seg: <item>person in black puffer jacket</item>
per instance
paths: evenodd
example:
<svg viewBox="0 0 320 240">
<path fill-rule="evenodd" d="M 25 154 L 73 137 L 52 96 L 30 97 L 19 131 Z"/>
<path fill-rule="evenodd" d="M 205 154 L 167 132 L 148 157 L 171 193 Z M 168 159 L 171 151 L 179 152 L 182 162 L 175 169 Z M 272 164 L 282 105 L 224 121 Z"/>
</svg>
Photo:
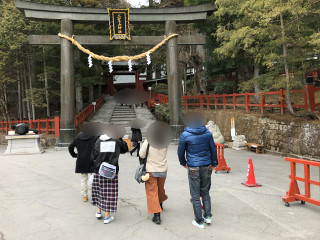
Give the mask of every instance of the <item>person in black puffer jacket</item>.
<svg viewBox="0 0 320 240">
<path fill-rule="evenodd" d="M 131 128 L 132 134 L 132 136 L 131 140 L 133 143 L 133 147 L 134 147 L 130 152 L 131 156 L 133 155 L 131 154 L 137 150 L 137 157 L 139 157 L 140 146 L 141 140 L 142 142 L 142 137 L 141 130 L 137 128 Z"/>
<path fill-rule="evenodd" d="M 105 215 L 104 222 L 106 224 L 112 222 L 115 218 L 112 216 L 110 216 L 110 212 L 117 212 L 118 188 L 118 178 L 119 166 L 118 162 L 120 153 L 126 153 L 128 149 L 127 143 L 121 139 L 113 139 L 105 135 L 101 135 L 97 141 L 93 150 L 91 157 L 93 161 L 93 170 L 94 174 L 92 186 L 92 204 L 97 207 L 96 217 L 99 219 L 101 218 L 101 210 L 105 211 Z M 103 162 L 110 164 L 116 167 L 116 174 L 114 178 L 110 179 L 99 175 L 99 171 L 100 167 Z"/>
<path fill-rule="evenodd" d="M 91 172 L 92 174 L 92 166 L 93 162 L 90 159 L 92 151 L 95 145 L 95 143 L 98 137 L 96 136 L 92 136 L 85 134 L 87 133 L 80 132 L 75 138 L 69 146 L 68 149 L 70 154 L 73 158 L 77 158 L 75 170 L 75 173 L 80 173 L 81 175 L 81 189 L 82 199 L 84 202 L 88 201 L 88 178 L 90 174 Z M 77 153 L 75 153 L 74 148 L 77 148 Z"/>
</svg>

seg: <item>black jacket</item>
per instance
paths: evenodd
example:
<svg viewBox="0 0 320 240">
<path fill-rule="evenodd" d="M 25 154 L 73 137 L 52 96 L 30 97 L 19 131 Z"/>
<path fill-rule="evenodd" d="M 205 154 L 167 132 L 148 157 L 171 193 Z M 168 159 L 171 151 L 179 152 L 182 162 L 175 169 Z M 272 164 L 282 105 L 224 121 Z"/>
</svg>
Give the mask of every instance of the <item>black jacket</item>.
<svg viewBox="0 0 320 240">
<path fill-rule="evenodd" d="M 131 127 L 132 135 L 131 141 L 134 142 L 142 141 L 142 136 L 141 131 L 140 129 L 132 128 Z"/>
<path fill-rule="evenodd" d="M 91 156 L 92 151 L 95 145 L 95 143 L 98 137 L 94 136 L 90 136 L 85 134 L 81 132 L 75 138 L 68 148 L 69 152 L 72 157 L 77 158 L 75 172 L 78 173 L 91 173 L 93 163 L 90 158 Z M 74 151 L 75 146 L 77 149 L 78 154 L 77 155 Z"/>
<path fill-rule="evenodd" d="M 110 138 L 105 135 L 101 135 L 98 139 L 95 144 L 95 146 L 92 152 L 91 158 L 93 162 L 93 172 L 97 174 L 99 173 L 99 169 L 102 162 L 105 162 L 113 165 L 117 167 L 117 172 L 119 172 L 119 166 L 118 161 L 120 153 L 125 153 L 128 151 L 128 147 L 126 142 L 121 139 L 114 139 Z M 115 142 L 115 145 L 114 152 L 101 152 L 101 146 L 100 146 L 102 142 Z"/>
</svg>

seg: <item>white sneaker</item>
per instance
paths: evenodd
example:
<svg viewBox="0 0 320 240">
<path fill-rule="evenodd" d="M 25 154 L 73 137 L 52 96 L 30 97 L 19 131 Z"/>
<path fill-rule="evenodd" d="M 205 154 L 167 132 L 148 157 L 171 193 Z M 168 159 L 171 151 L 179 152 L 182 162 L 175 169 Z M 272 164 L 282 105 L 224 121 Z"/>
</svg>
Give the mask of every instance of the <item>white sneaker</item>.
<svg viewBox="0 0 320 240">
<path fill-rule="evenodd" d="M 208 224 L 211 224 L 211 217 L 207 217 L 209 218 L 204 218 L 204 222 Z"/>
<path fill-rule="evenodd" d="M 104 224 L 107 224 L 113 221 L 114 219 L 114 217 L 112 216 L 108 217 L 110 218 L 105 218 L 104 220 Z"/>
<path fill-rule="evenodd" d="M 101 216 L 101 212 L 96 212 L 96 218 L 101 219 L 102 215 Z"/>
<path fill-rule="evenodd" d="M 192 224 L 196 227 L 197 227 L 201 229 L 204 229 L 204 224 L 199 224 L 194 220 L 193 219 Z"/>
</svg>

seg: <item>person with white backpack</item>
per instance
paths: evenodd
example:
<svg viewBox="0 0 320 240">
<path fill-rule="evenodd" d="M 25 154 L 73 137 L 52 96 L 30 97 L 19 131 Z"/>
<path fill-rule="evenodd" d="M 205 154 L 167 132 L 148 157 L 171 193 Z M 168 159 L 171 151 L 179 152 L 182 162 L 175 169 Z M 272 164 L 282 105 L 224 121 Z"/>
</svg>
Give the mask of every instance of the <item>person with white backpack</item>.
<svg viewBox="0 0 320 240">
<path fill-rule="evenodd" d="M 118 178 L 119 166 L 118 162 L 120 153 L 126 153 L 128 149 L 127 143 L 120 139 L 115 138 L 115 139 L 109 137 L 109 136 L 105 134 L 100 136 L 96 142 L 95 146 L 93 150 L 91 158 L 93 159 L 93 169 L 94 175 L 92 185 L 92 204 L 97 207 L 96 218 L 101 220 L 102 216 L 101 210 L 105 212 L 104 224 L 108 224 L 114 220 L 114 216 L 109 215 L 112 212 L 117 212 L 118 190 Z"/>
</svg>

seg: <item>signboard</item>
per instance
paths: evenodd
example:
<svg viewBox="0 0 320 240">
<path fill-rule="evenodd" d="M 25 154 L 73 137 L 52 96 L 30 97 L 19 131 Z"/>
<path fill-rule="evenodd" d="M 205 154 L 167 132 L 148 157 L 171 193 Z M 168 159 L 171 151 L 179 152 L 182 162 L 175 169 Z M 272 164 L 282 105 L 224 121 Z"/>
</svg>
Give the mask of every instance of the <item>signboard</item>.
<svg viewBox="0 0 320 240">
<path fill-rule="evenodd" d="M 231 119 L 231 133 L 232 139 L 233 141 L 236 134 L 235 129 L 235 122 L 233 116 Z"/>
<path fill-rule="evenodd" d="M 129 8 L 125 9 L 112 9 L 108 8 L 109 21 L 110 35 L 110 40 L 131 40 L 130 34 L 129 23 Z"/>
</svg>

